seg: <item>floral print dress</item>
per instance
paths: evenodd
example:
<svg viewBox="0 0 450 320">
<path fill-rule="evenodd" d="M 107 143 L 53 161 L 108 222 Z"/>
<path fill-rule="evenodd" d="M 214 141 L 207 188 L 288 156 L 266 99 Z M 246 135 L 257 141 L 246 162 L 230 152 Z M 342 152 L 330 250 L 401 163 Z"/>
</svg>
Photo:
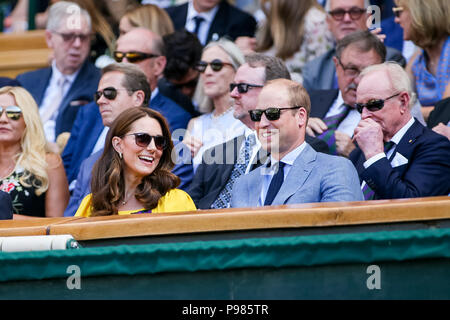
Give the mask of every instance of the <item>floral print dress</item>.
<svg viewBox="0 0 450 320">
<path fill-rule="evenodd" d="M 0 181 L 0 190 L 9 193 L 12 201 L 13 209 L 13 214 L 19 214 L 38 217 L 45 217 L 45 192 L 38 197 L 35 192 L 36 187 L 25 187 L 20 182 L 20 178 L 24 173 L 24 169 L 18 166 L 9 176 L 1 180 Z M 33 176 L 30 179 L 32 182 Z"/>
</svg>

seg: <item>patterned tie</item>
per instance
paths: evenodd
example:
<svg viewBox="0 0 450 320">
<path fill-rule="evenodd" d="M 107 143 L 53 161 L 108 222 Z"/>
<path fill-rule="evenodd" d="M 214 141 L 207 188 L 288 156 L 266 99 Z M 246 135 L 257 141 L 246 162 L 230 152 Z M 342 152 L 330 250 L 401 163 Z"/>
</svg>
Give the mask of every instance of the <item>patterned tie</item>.
<svg viewBox="0 0 450 320">
<path fill-rule="evenodd" d="M 202 17 L 200 16 L 196 16 L 192 19 L 194 19 L 195 25 L 194 33 L 198 36 L 199 36 L 199 32 L 200 28 L 202 22 L 206 20 Z"/>
<path fill-rule="evenodd" d="M 211 206 L 212 209 L 228 208 L 231 202 L 232 190 L 235 180 L 245 173 L 247 167 L 250 161 L 250 157 L 252 148 L 256 143 L 256 139 L 254 133 L 251 133 L 246 139 L 244 145 L 240 150 L 239 156 L 233 168 L 231 175 L 226 184 L 215 201 L 213 203 Z"/>
<path fill-rule="evenodd" d="M 324 123 L 327 125 L 328 129 L 318 136 L 316 137 L 326 142 L 329 148 L 330 154 L 334 155 L 338 155 L 335 136 L 335 132 L 339 125 L 346 117 L 350 111 L 351 107 L 345 103 L 341 106 L 344 106 L 343 110 L 337 114 L 323 119 Z"/>
<path fill-rule="evenodd" d="M 271 205 L 279 190 L 284 180 L 284 169 L 285 163 L 284 163 L 280 161 L 279 166 L 277 172 L 272 178 L 271 182 L 269 186 L 264 205 L 265 206 Z"/>
<path fill-rule="evenodd" d="M 364 188 L 363 186 L 362 190 L 365 200 L 373 200 L 375 195 L 375 192 L 369 187 L 367 183 L 365 183 Z M 390 149 L 394 146 L 395 146 L 395 143 L 391 141 L 384 143 L 384 153 L 387 154 Z"/>
</svg>

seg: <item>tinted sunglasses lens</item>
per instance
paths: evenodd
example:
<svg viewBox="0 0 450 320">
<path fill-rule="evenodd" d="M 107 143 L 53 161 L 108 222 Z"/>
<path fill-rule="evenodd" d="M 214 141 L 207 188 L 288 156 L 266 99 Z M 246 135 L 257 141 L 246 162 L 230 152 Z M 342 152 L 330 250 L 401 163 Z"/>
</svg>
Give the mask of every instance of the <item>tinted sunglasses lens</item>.
<svg viewBox="0 0 450 320">
<path fill-rule="evenodd" d="M 350 17 L 353 19 L 351 20 L 356 20 L 360 18 L 363 12 L 362 10 L 358 9 L 352 9 L 349 11 Z"/>
<path fill-rule="evenodd" d="M 107 88 L 102 91 L 97 91 L 94 95 L 95 102 L 96 101 L 98 101 L 101 97 L 103 94 L 105 98 L 109 100 L 114 100 L 117 95 L 117 90 L 114 88 Z"/>
<path fill-rule="evenodd" d="M 147 147 L 150 143 L 152 138 L 153 137 L 147 134 L 143 133 L 144 134 L 135 134 L 135 142 L 139 147 L 143 147 L 143 148 Z"/>
<path fill-rule="evenodd" d="M 125 55 L 123 54 L 125 53 L 119 52 L 114 52 L 114 57 L 115 61 L 120 63 L 120 61 L 121 63 Z"/>
<path fill-rule="evenodd" d="M 131 52 L 129 52 L 125 54 L 125 56 L 130 63 L 135 63 L 141 61 L 145 59 L 145 56 L 139 53 Z"/>
<path fill-rule="evenodd" d="M 238 91 L 240 94 L 247 93 L 248 91 L 249 86 L 247 84 L 243 83 L 237 85 Z"/>
<path fill-rule="evenodd" d="M 16 106 L 11 106 L 4 108 L 5 107 L 0 107 L 0 118 L 5 110 L 5 112 L 7 117 L 12 120 L 19 120 L 21 116 L 22 112 L 20 108 Z"/>
<path fill-rule="evenodd" d="M 366 108 L 370 111 L 377 111 L 383 108 L 384 104 L 384 101 L 382 100 L 374 100 L 376 101 L 371 101 L 366 104 Z"/>
<path fill-rule="evenodd" d="M 197 64 L 195 69 L 200 72 L 204 72 L 206 69 L 207 65 L 208 64 L 204 62 L 201 62 L 197 63 Z"/>
<path fill-rule="evenodd" d="M 280 114 L 281 110 L 276 108 L 269 108 L 267 109 L 266 109 L 264 113 L 265 113 L 267 119 L 270 121 L 278 120 L 280 118 Z"/>
<path fill-rule="evenodd" d="M 263 111 L 259 110 L 251 110 L 250 112 L 249 110 L 250 117 L 252 121 L 257 122 L 261 121 L 261 119 Z"/>
<path fill-rule="evenodd" d="M 161 136 L 156 136 L 154 137 L 155 143 L 155 145 L 157 149 L 161 150 L 165 149 L 167 145 L 165 137 Z"/>
<path fill-rule="evenodd" d="M 219 60 L 215 60 L 211 62 L 210 65 L 213 71 L 217 72 L 221 70 L 223 67 L 223 63 Z"/>
<path fill-rule="evenodd" d="M 345 11 L 343 10 L 338 10 L 330 12 L 330 15 L 336 20 L 341 20 L 343 19 L 345 15 Z"/>
</svg>

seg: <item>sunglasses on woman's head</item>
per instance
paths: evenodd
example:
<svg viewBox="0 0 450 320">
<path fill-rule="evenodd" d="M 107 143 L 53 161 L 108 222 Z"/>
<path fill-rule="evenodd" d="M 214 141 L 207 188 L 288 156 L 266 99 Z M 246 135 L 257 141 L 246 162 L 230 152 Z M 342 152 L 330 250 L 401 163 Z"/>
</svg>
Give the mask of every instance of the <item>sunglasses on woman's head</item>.
<svg viewBox="0 0 450 320">
<path fill-rule="evenodd" d="M 230 86 L 230 92 L 232 92 L 237 86 L 237 89 L 240 94 L 247 93 L 250 88 L 261 88 L 264 86 L 262 85 L 257 85 L 245 83 L 231 83 Z"/>
<path fill-rule="evenodd" d="M 146 133 L 133 133 L 131 134 L 127 134 L 127 136 L 130 135 L 134 135 L 135 139 L 135 142 L 137 146 L 144 148 L 148 147 L 148 146 L 154 138 L 155 147 L 159 150 L 163 150 L 166 149 L 168 144 L 166 138 L 163 136 L 153 136 Z"/>
<path fill-rule="evenodd" d="M 22 110 L 17 106 L 0 106 L 0 119 L 2 116 L 4 111 L 5 111 L 7 118 L 8 118 L 12 120 L 19 120 L 22 114 Z"/>
<path fill-rule="evenodd" d="M 356 102 L 355 107 L 359 113 L 362 113 L 363 109 L 366 108 L 370 111 L 372 112 L 381 110 L 384 106 L 385 101 L 386 101 L 399 95 L 401 94 L 399 93 L 396 94 L 391 96 L 383 100 L 384 99 L 379 99 L 371 100 L 364 104 L 365 103 L 357 103 Z"/>
<path fill-rule="evenodd" d="M 113 87 L 108 87 L 104 89 L 97 91 L 94 95 L 94 101 L 96 102 L 100 99 L 102 95 L 107 99 L 112 101 L 113 100 L 117 97 L 117 91 L 122 90 L 126 90 L 128 89 L 120 88 L 122 89 L 117 89 Z"/>
<path fill-rule="evenodd" d="M 147 53 L 139 52 L 133 52 L 135 51 L 129 52 L 125 52 L 115 51 L 113 54 L 114 58 L 116 62 L 121 63 L 124 58 L 125 58 L 131 63 L 135 63 L 148 59 L 152 58 L 159 57 L 159 55 Z"/>
<path fill-rule="evenodd" d="M 214 59 L 214 60 L 210 62 L 200 61 L 196 64 L 195 69 L 196 70 L 202 73 L 205 72 L 206 69 L 208 65 L 210 65 L 212 70 L 216 72 L 220 71 L 225 65 L 233 66 L 232 65 L 231 63 L 222 62 L 220 59 Z"/>
<path fill-rule="evenodd" d="M 248 111 L 250 115 L 251 120 L 255 122 L 257 122 L 261 121 L 262 114 L 264 113 L 267 119 L 267 120 L 272 121 L 278 120 L 280 118 L 282 109 L 283 110 L 289 110 L 301 108 L 301 106 L 293 106 L 295 107 L 281 108 L 268 108 L 264 110 L 257 109 Z"/>
</svg>

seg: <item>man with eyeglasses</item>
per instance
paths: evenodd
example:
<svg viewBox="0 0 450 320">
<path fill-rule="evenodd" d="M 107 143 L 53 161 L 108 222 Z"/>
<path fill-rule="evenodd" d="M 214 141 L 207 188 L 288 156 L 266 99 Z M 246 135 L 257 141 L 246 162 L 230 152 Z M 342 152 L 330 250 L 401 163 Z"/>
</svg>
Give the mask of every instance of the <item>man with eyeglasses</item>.
<svg viewBox="0 0 450 320">
<path fill-rule="evenodd" d="M 233 186 L 231 207 L 253 207 L 316 202 L 355 201 L 363 199 L 356 170 L 348 159 L 329 155 L 315 151 L 305 140 L 307 123 L 310 110 L 310 100 L 307 92 L 301 85 L 293 81 L 285 79 L 276 79 L 268 82 L 261 91 L 259 95 L 256 109 L 249 111 L 251 121 L 255 122 L 256 132 L 263 149 L 270 153 L 270 157 L 263 165 L 238 179 Z"/>
<path fill-rule="evenodd" d="M 327 13 L 327 21 L 329 28 L 337 43 L 346 36 L 354 32 L 359 31 L 368 30 L 369 26 L 366 24 L 371 20 L 366 10 L 370 4 L 369 0 L 326 0 L 325 9 Z M 336 52 L 335 47 L 321 56 L 306 63 L 302 72 L 304 80 L 303 85 L 309 92 L 312 90 L 322 90 L 337 89 L 338 85 L 335 65 L 332 60 Z M 402 54 L 397 50 L 386 46 L 386 60 L 391 61 L 395 61 L 405 66 L 406 62 Z M 379 34 L 380 29 L 371 30 L 382 40 L 386 36 Z"/>
<path fill-rule="evenodd" d="M 119 63 L 121 64 L 112 64 L 102 69 L 102 74 L 97 91 L 94 96 L 95 102 L 84 106 L 77 116 L 70 138 L 62 155 L 71 190 L 73 190 L 68 206 L 65 211 L 64 216 L 73 216 L 82 200 L 89 192 L 92 167 L 103 151 L 105 141 L 109 128 L 118 115 L 130 108 L 136 107 L 149 106 L 151 94 L 151 89 L 146 76 L 140 68 L 132 64 Z M 172 172 L 179 176 L 182 182 L 181 187 L 185 186 L 192 178 L 192 167 L 177 165 Z"/>
<path fill-rule="evenodd" d="M 146 75 L 152 91 L 150 103 L 151 108 L 161 113 L 167 120 L 172 133 L 178 129 L 186 129 L 189 121 L 192 117 L 191 114 L 171 99 L 161 94 L 158 88 L 158 80 L 162 75 L 166 65 L 167 61 L 165 54 L 166 49 L 161 37 L 148 29 L 142 28 L 135 28 L 120 36 L 117 42 L 117 48 L 113 55 L 116 62 L 120 62 L 131 63 L 139 67 Z"/>
<path fill-rule="evenodd" d="M 84 105 L 92 101 L 100 76 L 100 72 L 94 65 L 90 63 L 88 57 L 90 49 L 91 33 L 91 19 L 88 13 L 73 2 L 60 1 L 50 6 L 46 32 L 46 40 L 48 45 L 53 51 L 53 59 L 50 67 L 29 72 L 19 75 L 17 79 L 23 87 L 29 91 L 37 102 L 44 127 L 46 137 L 49 142 L 55 142 L 58 135 L 64 132 L 70 132 L 78 111 Z"/>
<path fill-rule="evenodd" d="M 350 158 L 356 167 L 360 177 L 365 200 L 407 198 L 447 195 L 450 193 L 450 141 L 445 137 L 436 133 L 422 125 L 412 117 L 410 110 L 415 98 L 412 89 L 410 80 L 406 72 L 398 64 L 386 62 L 386 63 L 369 67 L 362 72 L 357 91 L 357 102 L 356 106 L 361 115 L 361 120 L 355 130 L 354 141 L 358 144 L 358 148 L 351 153 Z"/>
<path fill-rule="evenodd" d="M 267 153 L 260 149 L 260 144 L 256 138 L 255 131 L 255 122 L 251 120 L 249 111 L 255 109 L 258 97 L 266 81 L 282 78 L 290 79 L 290 74 L 283 61 L 278 58 L 258 53 L 254 53 L 245 57 L 246 62 L 237 69 L 233 82 L 230 86 L 230 94 L 234 101 L 234 117 L 242 122 L 246 127 L 244 134 L 231 140 L 205 151 L 202 162 L 198 167 L 188 192 L 199 209 L 226 208 L 231 205 L 231 195 L 234 184 L 238 177 L 256 168 L 267 157 Z M 327 146 L 320 139 L 307 138 L 317 151 L 327 151 Z"/>
</svg>

